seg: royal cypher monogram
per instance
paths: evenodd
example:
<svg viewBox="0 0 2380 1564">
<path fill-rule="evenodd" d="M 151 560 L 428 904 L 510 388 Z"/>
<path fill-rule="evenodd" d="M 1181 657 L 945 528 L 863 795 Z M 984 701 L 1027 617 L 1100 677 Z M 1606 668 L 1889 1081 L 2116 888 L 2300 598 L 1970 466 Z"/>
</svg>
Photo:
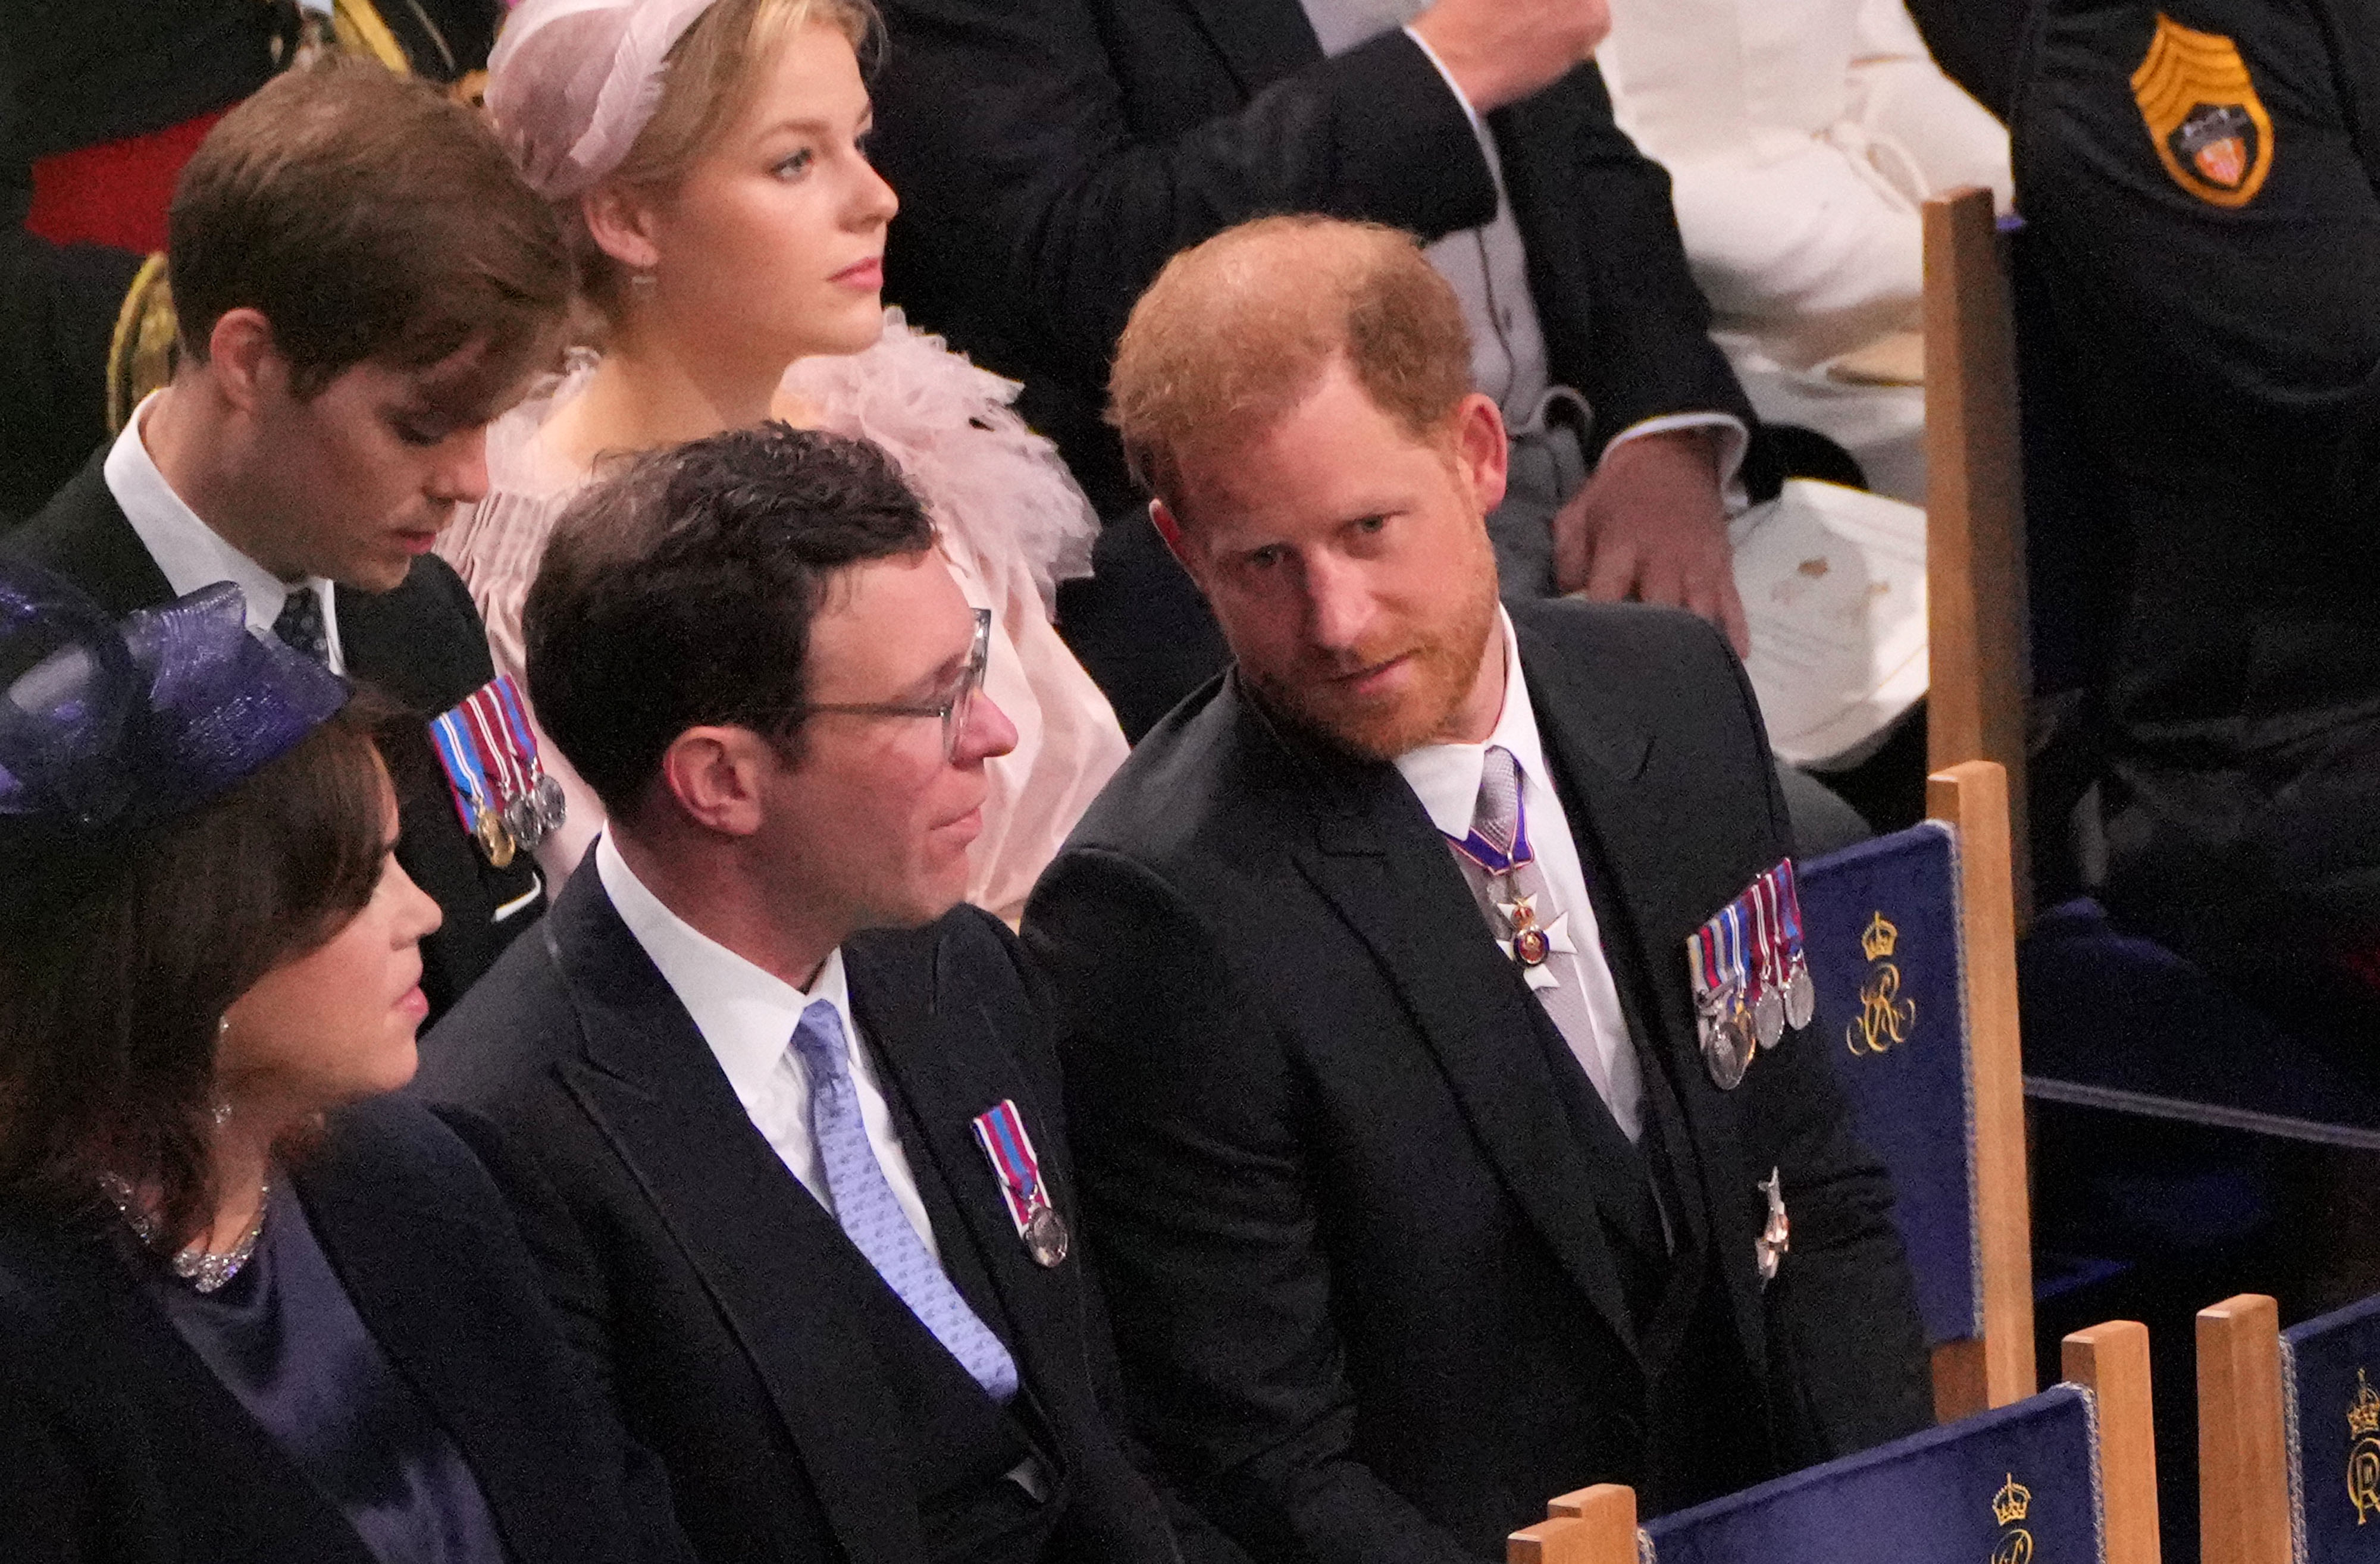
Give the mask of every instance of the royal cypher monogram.
<svg viewBox="0 0 2380 1564">
<path fill-rule="evenodd" d="M 2347 1410 L 2346 1416 L 2352 1442 L 2348 1455 L 2346 1479 L 2349 1497 L 2355 1509 L 2359 1527 L 2380 1513 L 2380 1395 L 2370 1386 L 2363 1368 L 2358 1367 L 2358 1391 Z"/>
<path fill-rule="evenodd" d="M 1899 930 L 1878 911 L 1862 935 L 1862 949 L 1872 967 L 1860 991 L 1861 1012 L 1846 1027 L 1846 1045 L 1852 1056 L 1881 1055 L 1908 1040 L 1916 1017 L 1915 1000 L 1900 998 L 1901 978 L 1897 965 L 1889 959 L 1896 952 Z"/>
</svg>

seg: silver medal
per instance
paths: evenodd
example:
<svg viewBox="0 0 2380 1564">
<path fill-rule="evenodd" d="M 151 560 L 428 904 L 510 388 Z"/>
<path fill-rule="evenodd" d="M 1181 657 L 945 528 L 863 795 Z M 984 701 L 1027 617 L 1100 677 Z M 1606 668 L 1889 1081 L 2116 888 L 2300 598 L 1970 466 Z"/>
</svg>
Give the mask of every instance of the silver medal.
<svg viewBox="0 0 2380 1564">
<path fill-rule="evenodd" d="M 1815 994 L 1814 983 L 1805 960 L 1797 952 L 1789 976 L 1786 997 L 1787 1019 L 1796 1030 L 1808 1026 L 1815 1018 Z"/>
<path fill-rule="evenodd" d="M 532 795 L 523 794 L 508 801 L 504 807 L 502 818 L 505 828 L 520 849 L 533 852 L 546 834 L 546 823 Z"/>
<path fill-rule="evenodd" d="M 1753 1016 L 1760 1047 L 1774 1048 L 1782 1037 L 1786 1014 L 1786 1001 L 1774 986 L 1764 986 L 1753 1005 Z"/>
<path fill-rule="evenodd" d="M 559 830 L 565 821 L 567 813 L 565 797 L 560 783 L 550 774 L 540 773 L 530 795 L 545 830 L 549 832 Z"/>
<path fill-rule="evenodd" d="M 1714 1082 L 1721 1090 L 1732 1090 L 1742 1083 L 1754 1049 L 1754 1034 L 1748 1008 L 1742 1005 L 1740 991 L 1732 988 L 1719 991 L 1717 1013 L 1705 1015 L 1700 1034 L 1706 1063 Z"/>
<path fill-rule="evenodd" d="M 1029 1252 L 1036 1262 L 1045 1268 L 1054 1268 L 1066 1258 L 1069 1251 L 1070 1238 L 1066 1225 L 1054 1208 L 1043 1205 L 1028 1220 L 1024 1236 Z"/>
</svg>

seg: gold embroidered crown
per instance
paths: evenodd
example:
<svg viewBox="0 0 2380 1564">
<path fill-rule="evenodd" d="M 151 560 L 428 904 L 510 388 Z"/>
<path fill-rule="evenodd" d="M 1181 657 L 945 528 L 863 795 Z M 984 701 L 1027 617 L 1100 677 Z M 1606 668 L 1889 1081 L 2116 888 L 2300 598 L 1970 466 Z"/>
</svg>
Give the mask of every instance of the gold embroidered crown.
<svg viewBox="0 0 2380 1564">
<path fill-rule="evenodd" d="M 1890 957 L 1895 952 L 1899 936 L 1898 928 L 1877 911 L 1861 937 L 1861 944 L 1867 961 L 1876 962 Z"/>
<path fill-rule="evenodd" d="M 2026 1519 L 2031 1500 L 2030 1490 L 2015 1481 L 2011 1473 L 2003 1487 L 1995 1497 L 1992 1502 L 1993 1512 L 1998 1524 L 2006 1526 Z"/>
<path fill-rule="evenodd" d="M 2347 1410 L 2347 1418 L 2351 1434 L 2358 1437 L 2369 1437 L 2380 1432 L 2380 1393 L 2376 1393 L 2367 1381 L 2364 1369 L 2358 1367 L 2358 1392 Z"/>
</svg>

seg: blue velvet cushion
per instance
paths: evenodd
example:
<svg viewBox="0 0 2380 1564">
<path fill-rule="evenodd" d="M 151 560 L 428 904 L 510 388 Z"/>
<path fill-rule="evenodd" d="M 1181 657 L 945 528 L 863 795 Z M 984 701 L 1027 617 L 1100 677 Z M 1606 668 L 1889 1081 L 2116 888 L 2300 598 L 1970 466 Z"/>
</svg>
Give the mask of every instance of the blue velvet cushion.
<svg viewBox="0 0 2380 1564">
<path fill-rule="evenodd" d="M 1658 1564 L 2094 1564 L 2104 1558 L 2095 1425 L 2088 1393 L 2061 1384 L 2033 1398 L 1797 1473 L 1652 1522 L 1644 1529 Z"/>
<path fill-rule="evenodd" d="M 1817 995 L 1815 1032 L 1850 1097 L 1860 1139 L 1884 1162 L 1896 1191 L 1895 1218 L 1907 1248 L 1929 1345 L 1975 1339 L 1982 1328 L 1967 1045 L 1955 839 L 1947 825 L 1930 821 L 1804 864 L 1797 871 L 1806 949 Z"/>
<path fill-rule="evenodd" d="M 2380 1549 L 2380 1298 L 2373 1298 L 2292 1328 L 2282 1335 L 2283 1385 L 2287 1405 L 2292 1508 L 2299 1534 L 2296 1557 L 2312 1564 L 2369 1558 Z"/>
</svg>

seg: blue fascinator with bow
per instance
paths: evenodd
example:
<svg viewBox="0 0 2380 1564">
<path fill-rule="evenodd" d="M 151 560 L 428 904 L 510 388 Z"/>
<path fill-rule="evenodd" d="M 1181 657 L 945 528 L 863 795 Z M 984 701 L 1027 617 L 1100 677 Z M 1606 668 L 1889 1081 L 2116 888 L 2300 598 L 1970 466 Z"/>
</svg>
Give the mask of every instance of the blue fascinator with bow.
<svg viewBox="0 0 2380 1564">
<path fill-rule="evenodd" d="M 221 582 L 119 622 L 78 587 L 46 569 L 0 561 L 0 843 L 16 836 L 19 850 L 88 843 L 124 848 L 128 834 L 195 809 L 287 752 L 345 706 L 351 693 L 346 682 L 305 655 L 249 632 L 242 591 Z"/>
</svg>

